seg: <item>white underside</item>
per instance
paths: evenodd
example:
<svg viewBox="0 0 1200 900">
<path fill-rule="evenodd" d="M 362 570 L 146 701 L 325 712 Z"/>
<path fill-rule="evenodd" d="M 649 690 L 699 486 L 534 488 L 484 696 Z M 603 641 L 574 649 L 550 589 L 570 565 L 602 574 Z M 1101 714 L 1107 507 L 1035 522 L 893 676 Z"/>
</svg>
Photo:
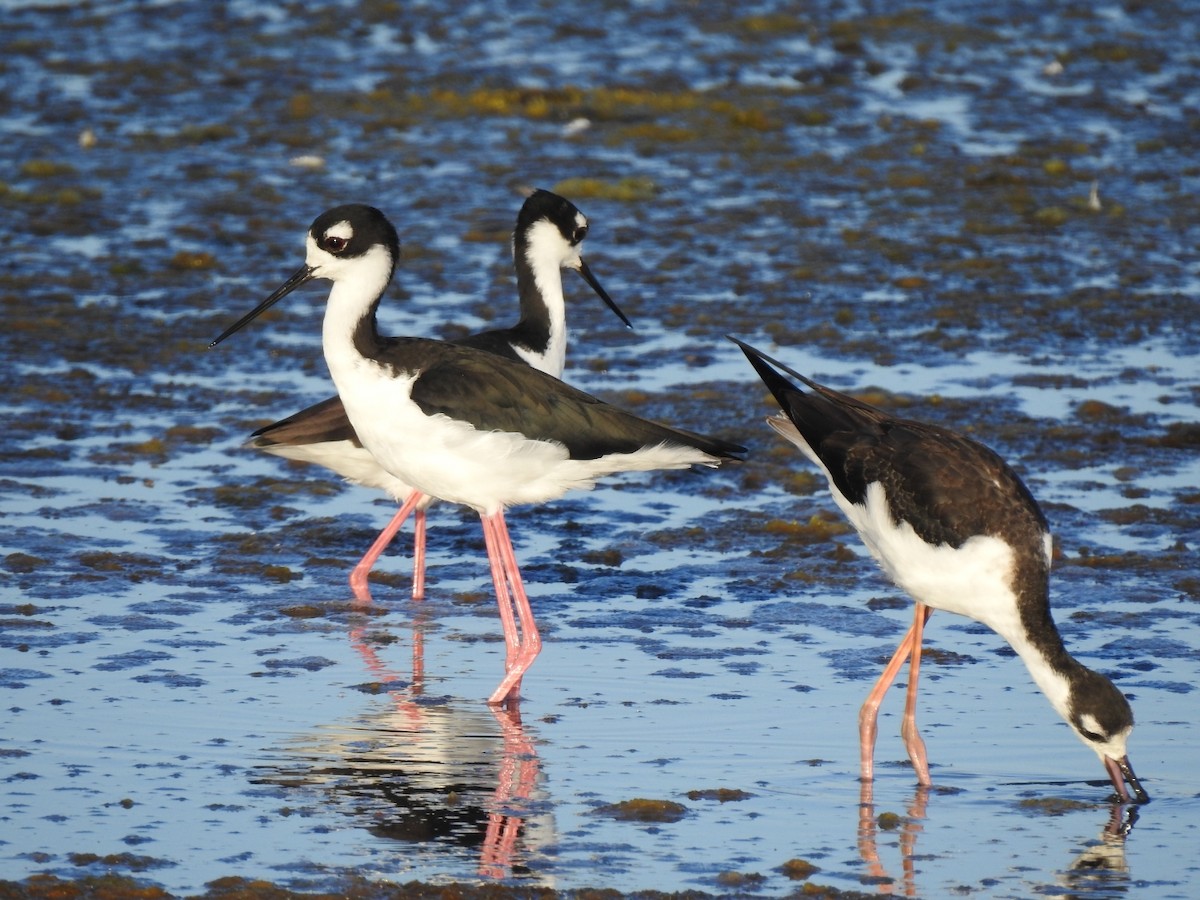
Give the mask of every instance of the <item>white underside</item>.
<svg viewBox="0 0 1200 900">
<path fill-rule="evenodd" d="M 945 544 L 934 546 L 925 542 L 908 522 L 895 523 L 881 483 L 869 484 L 862 505 L 850 502 L 836 486 L 827 469 L 791 422 L 781 416 L 769 418 L 768 423 L 784 437 L 793 443 L 825 473 L 834 500 L 857 531 L 868 550 L 893 581 L 920 602 L 935 609 L 956 613 L 982 622 L 1007 638 L 1020 628 L 1016 610 L 1016 598 L 1012 589 L 1013 553 L 1010 546 L 998 538 L 982 535 L 973 537 L 957 548 Z"/>
<path fill-rule="evenodd" d="M 384 491 L 398 503 L 403 503 L 413 490 L 409 485 L 393 476 L 380 466 L 370 451 L 349 441 L 328 441 L 297 445 L 281 444 L 260 447 L 263 451 L 292 460 L 320 465 L 331 470 L 352 484 Z M 432 500 L 426 498 L 420 508 L 426 508 Z"/>
<path fill-rule="evenodd" d="M 695 464 L 714 464 L 713 458 L 693 448 L 662 446 L 590 460 L 571 460 L 563 444 L 532 440 L 523 435 L 497 431 L 481 431 L 468 424 L 443 415 L 427 416 L 407 397 L 415 376 L 390 377 L 372 364 L 331 364 L 331 372 L 359 438 L 380 466 L 391 475 L 433 497 L 469 506 L 487 515 L 509 505 L 544 502 L 574 489 L 590 489 L 599 477 L 617 472 L 686 467 Z"/>
</svg>

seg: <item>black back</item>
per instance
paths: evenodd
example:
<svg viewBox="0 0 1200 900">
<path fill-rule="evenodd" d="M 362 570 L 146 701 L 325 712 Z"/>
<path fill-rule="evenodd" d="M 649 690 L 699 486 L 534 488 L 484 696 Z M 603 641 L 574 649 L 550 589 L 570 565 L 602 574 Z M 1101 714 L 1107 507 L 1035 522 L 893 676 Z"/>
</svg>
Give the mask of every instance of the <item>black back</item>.
<svg viewBox="0 0 1200 900">
<path fill-rule="evenodd" d="M 442 414 L 482 429 L 524 434 L 531 439 L 560 442 L 574 459 L 595 459 L 611 453 L 627 453 L 662 443 L 693 447 L 720 459 L 739 459 L 746 449 L 728 441 L 654 423 L 606 403 L 532 367 L 454 344 L 421 338 L 382 338 L 370 356 L 395 371 L 420 372 L 412 388 L 412 399 L 426 415 Z"/>
<path fill-rule="evenodd" d="M 734 338 L 810 448 L 822 462 L 838 490 L 853 504 L 864 505 L 867 487 L 876 481 L 884 487 L 893 521 L 909 523 L 925 542 L 958 547 L 975 535 L 989 534 L 1007 539 L 1012 546 L 1042 555 L 1041 544 L 1048 527 L 1043 514 L 1022 480 L 996 453 L 978 442 L 939 426 L 897 417 L 814 382 Z M 772 366 L 783 369 L 812 390 L 804 392 Z"/>
</svg>

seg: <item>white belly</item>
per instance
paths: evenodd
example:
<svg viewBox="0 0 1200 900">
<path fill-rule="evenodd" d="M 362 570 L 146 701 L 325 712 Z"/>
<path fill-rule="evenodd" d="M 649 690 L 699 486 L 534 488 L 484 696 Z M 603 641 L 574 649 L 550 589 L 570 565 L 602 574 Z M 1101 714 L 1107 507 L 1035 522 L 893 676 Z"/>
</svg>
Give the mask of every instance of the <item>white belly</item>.
<svg viewBox="0 0 1200 900">
<path fill-rule="evenodd" d="M 895 524 L 888 509 L 882 485 L 877 482 L 868 486 L 865 505 L 853 505 L 834 488 L 834 498 L 859 533 L 864 543 L 891 579 L 918 601 L 933 608 L 963 615 L 981 622 L 1005 636 L 1012 634 L 1017 621 L 1016 598 L 1011 586 L 1014 572 L 1014 555 L 1011 547 L 999 538 L 981 535 L 973 537 L 956 548 L 946 544 L 930 545 L 920 538 L 908 522 Z"/>
<path fill-rule="evenodd" d="M 480 431 L 471 425 L 442 415 L 427 416 L 409 397 L 416 373 L 391 376 L 375 364 L 363 362 L 335 370 L 334 379 L 348 416 L 365 449 L 390 475 L 430 496 L 472 507 L 481 512 L 492 513 L 506 505 L 545 501 L 575 487 L 590 488 L 593 479 L 579 464 L 571 464 L 564 446 L 509 433 Z"/>
<path fill-rule="evenodd" d="M 366 448 L 347 441 L 329 441 L 301 444 L 277 444 L 261 446 L 261 450 L 288 459 L 320 465 L 333 471 L 351 483 L 385 491 L 399 503 L 403 503 L 411 492 L 411 487 L 393 476 L 380 466 L 371 453 Z"/>
</svg>

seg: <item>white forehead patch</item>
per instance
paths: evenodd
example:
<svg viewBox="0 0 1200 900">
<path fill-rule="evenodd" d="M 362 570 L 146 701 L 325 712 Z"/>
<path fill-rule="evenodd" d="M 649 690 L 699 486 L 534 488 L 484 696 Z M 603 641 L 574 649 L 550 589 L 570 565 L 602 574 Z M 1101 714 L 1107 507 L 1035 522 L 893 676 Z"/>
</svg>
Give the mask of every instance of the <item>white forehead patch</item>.
<svg viewBox="0 0 1200 900">
<path fill-rule="evenodd" d="M 1090 733 L 1104 735 L 1105 731 L 1097 719 L 1090 714 L 1084 714 L 1080 716 L 1080 724 L 1082 728 Z"/>
<path fill-rule="evenodd" d="M 582 213 L 577 211 L 575 219 L 576 226 L 580 228 L 587 228 L 588 224 L 586 217 Z"/>
<path fill-rule="evenodd" d="M 343 220 L 329 227 L 325 232 L 323 237 L 338 237 L 348 241 L 353 238 L 354 231 L 349 221 Z"/>
</svg>

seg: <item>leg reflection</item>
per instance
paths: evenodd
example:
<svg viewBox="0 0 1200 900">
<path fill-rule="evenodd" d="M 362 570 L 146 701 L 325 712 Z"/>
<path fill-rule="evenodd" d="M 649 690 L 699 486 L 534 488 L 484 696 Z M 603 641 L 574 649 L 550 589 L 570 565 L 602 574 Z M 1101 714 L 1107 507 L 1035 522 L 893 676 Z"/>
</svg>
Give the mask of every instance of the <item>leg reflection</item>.
<svg viewBox="0 0 1200 900">
<path fill-rule="evenodd" d="M 926 816 L 929 790 L 926 786 L 918 786 L 903 818 L 885 813 L 877 818 L 873 801 L 873 781 L 863 780 L 860 787 L 858 842 L 860 856 L 866 865 L 868 881 L 883 894 L 891 895 L 897 892 L 897 881 L 888 874 L 879 857 L 877 838 L 879 829 L 890 831 L 899 829 L 899 847 L 901 856 L 902 876 L 899 885 L 901 896 L 918 897 L 914 860 L 917 838 L 923 829 L 920 823 Z"/>
<path fill-rule="evenodd" d="M 479 875 L 490 878 L 504 878 L 512 875 L 516 845 L 529 812 L 530 801 L 540 770 L 540 764 L 533 744 L 525 732 L 521 722 L 517 700 L 510 700 L 502 705 L 489 707 L 500 726 L 503 739 L 503 753 L 496 790 L 492 800 L 488 825 L 480 858 Z"/>
<path fill-rule="evenodd" d="M 424 685 L 424 638 L 425 622 L 427 613 L 423 604 L 417 604 L 412 621 L 411 643 L 412 649 L 412 664 L 409 694 L 416 697 L 422 694 Z M 399 676 L 382 663 L 374 647 L 366 638 L 366 622 L 351 628 L 348 636 L 352 645 L 363 659 L 369 669 L 383 685 L 399 680 Z M 355 604 L 360 612 L 365 613 L 373 601 L 368 588 L 365 585 L 355 591 Z"/>
</svg>

